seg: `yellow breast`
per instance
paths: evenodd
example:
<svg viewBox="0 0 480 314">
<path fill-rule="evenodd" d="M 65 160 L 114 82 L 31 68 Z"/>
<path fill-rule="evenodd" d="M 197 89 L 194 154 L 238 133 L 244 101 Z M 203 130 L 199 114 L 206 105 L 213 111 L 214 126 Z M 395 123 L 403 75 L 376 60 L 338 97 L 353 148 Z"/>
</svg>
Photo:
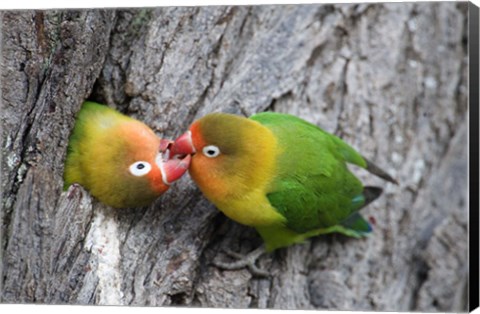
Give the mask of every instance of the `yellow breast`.
<svg viewBox="0 0 480 314">
<path fill-rule="evenodd" d="M 226 216 L 242 224 L 255 227 L 274 225 L 285 222 L 285 218 L 278 213 L 270 204 L 264 192 L 256 191 L 237 199 L 224 202 L 218 202 L 216 205 Z"/>
</svg>

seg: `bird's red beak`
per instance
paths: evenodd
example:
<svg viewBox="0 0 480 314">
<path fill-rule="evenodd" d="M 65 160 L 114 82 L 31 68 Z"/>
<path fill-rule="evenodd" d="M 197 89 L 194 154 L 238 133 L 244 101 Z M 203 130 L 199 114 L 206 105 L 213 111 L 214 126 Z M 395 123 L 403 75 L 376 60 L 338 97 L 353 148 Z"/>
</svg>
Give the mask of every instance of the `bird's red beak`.
<svg viewBox="0 0 480 314">
<path fill-rule="evenodd" d="M 162 153 L 166 152 L 170 147 L 170 146 L 174 144 L 174 141 L 165 139 L 161 139 L 160 142 L 160 146 L 159 151 Z"/>
<path fill-rule="evenodd" d="M 169 185 L 183 176 L 188 169 L 190 164 L 191 159 L 191 155 L 181 155 L 173 154 L 171 150 L 174 144 L 174 141 L 165 139 L 161 139 L 159 149 L 160 153 L 157 158 L 156 162 L 161 171 L 162 176 L 162 180 L 164 184 Z"/>
<path fill-rule="evenodd" d="M 175 142 L 167 140 L 162 140 L 160 146 L 160 150 L 165 153 L 161 155 L 165 156 L 164 157 L 161 163 L 161 167 L 163 182 L 168 185 L 177 180 L 187 171 L 191 161 L 191 154 L 195 153 L 190 130 L 177 138 Z"/>
<path fill-rule="evenodd" d="M 175 155 L 172 157 L 165 161 L 161 161 L 160 166 L 161 169 L 163 182 L 167 185 L 169 185 L 183 176 L 188 169 L 191 161 L 191 156 L 187 155 L 183 158 L 179 155 Z"/>
<path fill-rule="evenodd" d="M 176 155 L 188 155 L 193 154 L 196 152 L 195 148 L 193 144 L 191 133 L 192 132 L 188 131 L 185 133 L 177 138 L 171 147 L 171 154 L 175 156 Z"/>
</svg>

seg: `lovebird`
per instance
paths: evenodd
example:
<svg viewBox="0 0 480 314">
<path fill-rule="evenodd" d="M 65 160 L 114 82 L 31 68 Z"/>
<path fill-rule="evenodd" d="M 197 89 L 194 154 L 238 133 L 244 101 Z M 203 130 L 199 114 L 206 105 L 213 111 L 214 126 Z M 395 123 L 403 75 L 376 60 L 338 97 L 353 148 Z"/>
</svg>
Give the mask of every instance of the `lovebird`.
<svg viewBox="0 0 480 314">
<path fill-rule="evenodd" d="M 87 101 L 82 106 L 77 116 L 74 128 L 70 137 L 67 152 L 64 171 L 65 190 L 72 184 L 80 184 L 101 202 L 115 208 L 121 208 L 145 206 L 151 203 L 162 194 L 167 191 L 171 183 L 177 180 L 187 171 L 191 159 L 188 155 L 183 158 L 169 158 L 170 148 L 174 141 L 161 139 L 144 123 L 124 115 L 104 105 Z"/>
<path fill-rule="evenodd" d="M 244 225 L 255 227 L 263 240 L 267 252 L 294 244 L 303 242 L 308 238 L 326 233 L 337 232 L 353 237 L 361 237 L 372 231 L 371 225 L 358 212 L 382 193 L 382 187 L 365 187 L 356 176 L 349 171 L 347 163 L 361 167 L 390 182 L 397 183 L 392 177 L 369 161 L 338 137 L 323 130 L 317 126 L 292 115 L 269 112 L 254 114 L 250 118 L 224 113 L 211 113 L 193 122 L 186 133 L 177 138 L 171 149 L 171 155 L 192 155 L 189 171 L 191 177 L 208 200 L 228 217 Z M 262 275 L 249 258 L 230 267 L 219 265 L 230 270 L 248 265 L 254 273 Z M 254 259 L 262 254 L 261 250 L 253 253 Z"/>
</svg>

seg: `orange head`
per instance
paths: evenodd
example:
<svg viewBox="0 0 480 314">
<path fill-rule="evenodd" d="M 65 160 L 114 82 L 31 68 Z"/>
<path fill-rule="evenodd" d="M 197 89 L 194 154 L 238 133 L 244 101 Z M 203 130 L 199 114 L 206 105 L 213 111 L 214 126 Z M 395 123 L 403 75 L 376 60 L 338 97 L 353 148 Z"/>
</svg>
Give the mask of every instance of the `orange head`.
<svg viewBox="0 0 480 314">
<path fill-rule="evenodd" d="M 269 130 L 256 121 L 236 115 L 221 113 L 209 114 L 194 122 L 186 133 L 177 138 L 171 149 L 171 155 L 179 155 L 192 154 L 192 159 L 189 171 L 193 179 L 208 198 L 215 203 L 226 199 L 240 197 L 268 181 L 274 162 L 275 154 L 275 140 Z"/>
<path fill-rule="evenodd" d="M 80 113 L 70 140 L 65 168 L 65 182 L 67 186 L 73 183 L 78 183 L 85 187 L 94 196 L 104 203 L 116 208 L 135 207 L 148 205 L 167 190 L 172 182 L 179 179 L 187 170 L 190 163 L 190 156 L 170 158 L 170 148 L 172 141 L 160 139 L 148 126 L 139 121 L 123 115 L 108 107 L 89 102 L 85 104 Z"/>
</svg>

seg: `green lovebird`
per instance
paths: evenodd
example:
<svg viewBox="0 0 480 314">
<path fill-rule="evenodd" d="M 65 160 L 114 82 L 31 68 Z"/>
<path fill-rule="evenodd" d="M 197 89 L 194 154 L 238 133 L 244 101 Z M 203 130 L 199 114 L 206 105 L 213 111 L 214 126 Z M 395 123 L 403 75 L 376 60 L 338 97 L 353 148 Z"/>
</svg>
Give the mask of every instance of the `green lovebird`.
<svg viewBox="0 0 480 314">
<path fill-rule="evenodd" d="M 106 106 L 87 101 L 82 106 L 77 116 L 74 128 L 69 140 L 64 172 L 65 189 L 75 183 L 81 185 L 100 201 L 110 206 L 117 208 L 136 207 L 148 205 L 167 190 L 172 182 L 178 179 L 187 171 L 191 159 L 188 155 L 183 159 L 169 157 L 169 148 L 174 142 L 161 139 L 144 123 L 124 115 Z"/>
<path fill-rule="evenodd" d="M 361 237 L 372 231 L 371 225 L 359 214 L 360 210 L 383 193 L 380 187 L 364 187 L 360 180 L 349 171 L 347 163 L 361 167 L 390 182 L 397 183 L 392 177 L 369 161 L 342 140 L 314 125 L 292 115 L 264 112 L 247 118 L 230 114 L 220 113 L 209 114 L 195 121 L 186 133 L 177 139 L 171 149 L 171 155 L 192 155 L 189 173 L 204 195 L 209 200 L 228 217 L 242 224 L 254 227 L 263 239 L 267 251 L 303 242 L 310 237 L 333 232 L 337 232 L 353 237 Z M 231 270 L 245 266 L 255 269 L 251 258 L 243 262 L 231 264 L 239 267 L 220 265 Z M 254 260 L 261 254 L 262 250 L 256 251 Z"/>
</svg>

